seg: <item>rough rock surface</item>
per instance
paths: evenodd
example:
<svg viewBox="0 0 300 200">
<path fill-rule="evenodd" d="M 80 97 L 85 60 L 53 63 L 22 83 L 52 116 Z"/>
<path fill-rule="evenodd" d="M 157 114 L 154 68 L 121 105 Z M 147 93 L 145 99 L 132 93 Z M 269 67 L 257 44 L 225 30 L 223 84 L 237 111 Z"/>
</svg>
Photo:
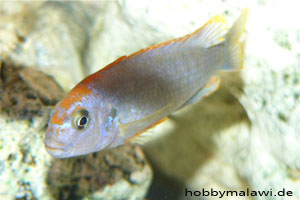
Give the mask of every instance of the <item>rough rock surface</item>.
<svg viewBox="0 0 300 200">
<path fill-rule="evenodd" d="M 98 199 L 142 199 L 144 196 L 151 181 L 152 171 L 147 163 L 140 147 L 131 145 L 126 145 L 101 153 L 95 153 L 79 158 L 63 159 L 53 161 L 52 165 L 48 173 L 48 184 L 51 188 L 50 190 L 55 198 L 66 199 L 79 199 L 83 198 Z"/>
<path fill-rule="evenodd" d="M 189 33 L 199 27 L 215 14 L 225 14 L 230 24 L 238 17 L 244 7 L 249 7 L 250 14 L 247 26 L 245 57 L 245 68 L 239 73 L 229 74 L 221 73 L 222 80 L 221 87 L 216 93 L 193 106 L 182 110 L 170 119 L 153 130 L 158 135 L 164 135 L 145 145 L 145 151 L 160 176 L 155 176 L 154 182 L 165 177 L 172 177 L 168 180 L 177 180 L 180 185 L 175 187 L 172 181 L 162 183 L 155 192 L 160 195 L 154 199 L 167 199 L 171 193 L 184 197 L 185 188 L 192 190 L 210 189 L 221 190 L 271 190 L 276 191 L 284 189 L 293 191 L 293 197 L 245 197 L 241 199 L 300 199 L 299 163 L 300 147 L 299 129 L 300 103 L 300 67 L 300 28 L 296 19 L 300 19 L 297 1 L 236 0 L 200 0 L 174 1 L 116 1 L 103 6 L 90 1 L 84 8 L 70 3 L 68 6 L 85 9 L 92 9 L 87 16 L 93 15 L 91 24 L 87 24 L 89 31 L 88 37 L 78 24 L 58 23 L 62 27 L 75 27 L 75 34 L 69 37 L 70 29 L 62 28 L 51 36 L 58 46 L 55 50 L 40 51 L 39 44 L 47 45 L 50 43 L 40 39 L 40 31 L 32 34 L 15 31 L 17 26 L 7 22 L 14 14 L 9 4 L 3 4 L 9 19 L 0 18 L 1 24 L 9 24 L 0 30 L 0 37 L 5 36 L 7 40 L 0 40 L 1 57 L 5 55 L 22 64 L 41 66 L 43 70 L 53 75 L 67 90 L 83 76 L 82 72 L 89 73 L 94 72 L 120 56 L 132 53 L 140 48 Z M 5 168 L 16 173 L 24 172 L 21 151 L 17 150 L 17 156 L 5 154 L 3 158 L 15 159 L 19 162 Z M 16 152 L 15 146 L 21 139 L 12 134 L 5 138 L 12 141 L 11 145 L 1 137 L 1 148 L 6 150 L 0 151 L 1 155 L 5 152 Z M 29 50 L 33 56 L 32 60 L 18 53 L 19 49 L 26 48 L 38 47 L 36 52 Z M 60 51 L 57 63 L 52 64 L 53 59 L 47 59 L 43 56 L 54 54 L 59 48 L 66 51 Z M 31 187 L 45 188 L 46 184 L 39 179 L 32 183 Z M 12 122 L 16 131 L 29 129 L 26 125 Z M 25 191 L 29 187 L 27 181 L 18 183 L 19 191 Z M 48 12 L 49 16 L 56 16 L 60 22 L 61 16 L 58 8 L 53 12 Z M 64 41 L 74 41 L 82 36 L 81 42 L 72 44 Z M 48 171 L 44 168 L 39 172 L 45 177 Z M 31 141 L 32 137 L 42 137 L 35 134 L 25 137 Z M 25 38 L 35 34 L 39 35 L 27 40 Z M 223 199 L 238 199 L 229 196 Z M 34 193 L 41 195 L 42 189 Z M 42 160 L 50 158 L 45 154 Z M 1 166 L 8 166 L 3 160 Z M 97 8 L 104 12 L 98 14 Z M 31 45 L 24 45 L 31 40 Z M 17 182 L 14 176 L 12 182 Z M 8 176 L 5 172 L 1 176 Z M 83 54 L 78 53 L 85 49 Z M 7 53 L 9 49 L 13 54 Z M 65 74 L 71 75 L 65 78 Z"/>
<path fill-rule="evenodd" d="M 1 26 L 0 30 L 1 42 L 0 52 L 2 57 L 8 57 L 16 63 L 28 66 L 34 66 L 51 75 L 62 85 L 64 89 L 69 90 L 83 78 L 83 65 L 81 57 L 88 41 L 88 32 L 90 24 L 89 17 L 86 10 L 79 2 L 75 3 L 67 2 L 41 2 L 27 3 L 5 2 L 1 2 L 0 9 L 4 16 L 0 20 Z"/>
<path fill-rule="evenodd" d="M 9 62 L 1 60 L 0 63 L 0 109 L 6 111 L 7 115 L 18 119 L 27 119 L 31 120 L 36 115 L 40 116 L 44 114 L 43 108 L 47 106 L 54 106 L 65 94 L 61 87 L 56 83 L 52 77 L 41 72 L 34 68 L 18 66 L 16 66 Z"/>
</svg>

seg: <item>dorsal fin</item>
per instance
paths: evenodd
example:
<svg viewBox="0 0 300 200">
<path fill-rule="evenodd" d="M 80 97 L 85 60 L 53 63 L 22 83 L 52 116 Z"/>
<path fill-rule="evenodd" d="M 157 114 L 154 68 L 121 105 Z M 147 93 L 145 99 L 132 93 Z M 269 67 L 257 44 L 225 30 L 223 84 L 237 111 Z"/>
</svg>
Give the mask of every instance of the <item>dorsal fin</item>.
<svg viewBox="0 0 300 200">
<path fill-rule="evenodd" d="M 114 66 L 118 63 L 124 60 L 132 58 L 136 56 L 152 50 L 181 42 L 182 42 L 182 44 L 194 45 L 198 45 L 205 48 L 215 45 L 223 41 L 226 34 L 229 28 L 226 20 L 224 16 L 220 15 L 217 15 L 209 20 L 206 24 L 192 33 L 181 37 L 166 41 L 162 43 L 153 45 L 149 47 L 140 50 L 128 56 L 123 56 L 118 59 L 99 71 L 104 71 Z"/>
<path fill-rule="evenodd" d="M 220 15 L 219 15 L 212 18 L 204 25 L 189 36 L 190 37 L 189 42 L 191 42 L 195 44 L 195 45 L 199 45 L 205 48 L 215 45 L 223 41 L 224 41 L 224 37 L 226 34 L 229 28 L 226 20 L 224 16 Z"/>
<path fill-rule="evenodd" d="M 217 44 L 223 41 L 226 34 L 228 30 L 229 29 L 228 24 L 224 16 L 222 15 L 217 15 L 209 20 L 206 24 L 192 33 L 179 38 L 177 38 L 158 44 L 142 49 L 131 55 L 126 58 L 130 58 L 148 51 L 169 45 L 175 43 L 181 42 L 194 43 L 194 45 L 199 45 L 206 48 Z"/>
</svg>

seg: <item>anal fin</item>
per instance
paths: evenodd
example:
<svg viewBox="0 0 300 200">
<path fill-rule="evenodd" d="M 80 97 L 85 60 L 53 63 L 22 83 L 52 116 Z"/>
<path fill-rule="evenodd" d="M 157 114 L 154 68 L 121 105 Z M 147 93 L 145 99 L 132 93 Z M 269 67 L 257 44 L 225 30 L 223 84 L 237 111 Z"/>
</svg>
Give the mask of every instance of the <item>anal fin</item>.
<svg viewBox="0 0 300 200">
<path fill-rule="evenodd" d="M 179 110 L 180 109 L 188 105 L 194 104 L 195 103 L 199 101 L 203 98 L 210 95 L 211 94 L 218 89 L 221 81 L 220 80 L 218 77 L 214 76 L 215 77 L 212 77 L 210 81 L 203 86 L 198 92 L 181 106 L 180 106 Z"/>
</svg>

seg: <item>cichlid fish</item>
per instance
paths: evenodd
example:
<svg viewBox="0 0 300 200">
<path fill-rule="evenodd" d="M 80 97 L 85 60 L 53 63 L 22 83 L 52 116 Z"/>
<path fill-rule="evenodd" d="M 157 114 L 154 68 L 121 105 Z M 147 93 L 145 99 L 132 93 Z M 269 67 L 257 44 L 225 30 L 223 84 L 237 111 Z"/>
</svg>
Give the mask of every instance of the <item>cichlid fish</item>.
<svg viewBox="0 0 300 200">
<path fill-rule="evenodd" d="M 99 71 L 87 77 L 74 87 L 65 98 L 58 103 L 52 112 L 45 139 L 45 146 L 49 154 L 57 158 L 62 158 L 83 155 L 122 145 L 159 122 L 170 114 L 183 107 L 194 103 L 216 90 L 221 82 L 215 74 L 220 70 L 233 71 L 241 69 L 243 65 L 243 54 L 240 39 L 244 31 L 249 9 L 245 9 L 233 26 L 229 29 L 224 16 L 216 16 L 211 19 L 202 27 L 193 33 L 180 38 L 169 41 L 143 49 L 129 56 L 123 56 Z"/>
</svg>

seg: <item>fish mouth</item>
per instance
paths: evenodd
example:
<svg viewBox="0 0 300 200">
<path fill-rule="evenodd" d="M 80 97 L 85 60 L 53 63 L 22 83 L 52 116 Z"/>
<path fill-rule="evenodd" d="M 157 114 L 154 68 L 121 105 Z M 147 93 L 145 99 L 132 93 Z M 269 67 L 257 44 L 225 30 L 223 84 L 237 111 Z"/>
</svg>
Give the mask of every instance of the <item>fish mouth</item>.
<svg viewBox="0 0 300 200">
<path fill-rule="evenodd" d="M 53 147 L 46 144 L 45 145 L 46 149 L 52 151 L 62 151 L 66 152 L 67 151 L 62 148 L 54 147 Z"/>
<path fill-rule="evenodd" d="M 65 158 L 70 156 L 67 156 L 71 153 L 65 149 L 57 147 L 51 146 L 45 144 L 46 151 L 53 157 L 56 158 Z"/>
<path fill-rule="evenodd" d="M 47 139 L 46 137 L 46 141 L 45 139 L 44 143 L 46 150 L 49 154 L 55 158 L 62 158 L 67 156 L 68 152 L 67 146 L 65 144 L 64 146 L 60 143 L 58 143 L 55 141 L 51 139 Z"/>
<path fill-rule="evenodd" d="M 51 150 L 55 150 L 56 151 L 60 150 L 62 151 L 66 151 L 66 148 L 63 147 L 66 147 L 66 144 L 64 144 L 55 140 L 51 139 L 53 138 L 48 138 L 46 137 L 44 141 L 45 147 Z"/>
</svg>

